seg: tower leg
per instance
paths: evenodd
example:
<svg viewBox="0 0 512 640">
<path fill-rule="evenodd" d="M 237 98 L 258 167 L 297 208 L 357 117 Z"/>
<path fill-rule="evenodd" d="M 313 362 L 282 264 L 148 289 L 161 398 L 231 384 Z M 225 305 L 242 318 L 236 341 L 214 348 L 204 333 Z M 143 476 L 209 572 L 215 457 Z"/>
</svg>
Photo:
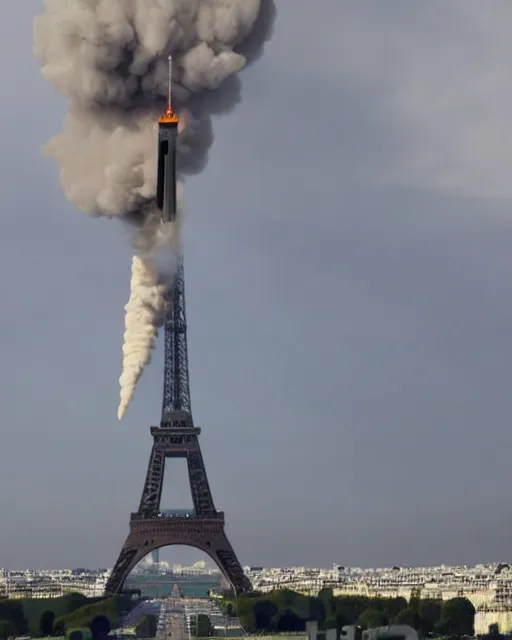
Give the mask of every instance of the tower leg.
<svg viewBox="0 0 512 640">
<path fill-rule="evenodd" d="M 195 514 L 207 516 L 216 512 L 209 485 L 202 455 L 197 438 L 195 436 L 193 445 L 187 455 L 187 463 L 189 480 L 194 507 Z"/>
<path fill-rule="evenodd" d="M 156 517 L 160 506 L 160 501 L 162 492 L 165 463 L 165 451 L 160 447 L 154 444 L 151 452 L 150 459 L 139 508 L 139 512 L 147 515 L 148 517 L 152 515 Z"/>
<path fill-rule="evenodd" d="M 223 574 L 230 583 L 236 594 L 248 592 L 252 590 L 251 584 L 248 578 L 244 572 L 228 539 L 225 533 L 218 538 L 216 548 L 211 556 L 216 562 Z"/>
</svg>

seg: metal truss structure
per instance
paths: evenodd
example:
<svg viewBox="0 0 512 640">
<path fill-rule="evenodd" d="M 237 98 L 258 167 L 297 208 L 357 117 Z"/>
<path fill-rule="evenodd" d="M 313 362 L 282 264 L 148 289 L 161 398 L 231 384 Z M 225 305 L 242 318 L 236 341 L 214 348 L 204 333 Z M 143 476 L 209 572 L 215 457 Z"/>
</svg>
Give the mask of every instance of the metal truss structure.
<svg viewBox="0 0 512 640">
<path fill-rule="evenodd" d="M 168 313 L 165 325 L 165 359 L 162 415 L 160 427 L 152 427 L 153 446 L 138 511 L 131 514 L 129 533 L 106 586 L 105 595 L 112 595 L 120 592 L 126 579 L 136 564 L 152 551 L 168 545 L 185 545 L 195 547 L 208 554 L 216 563 L 237 594 L 251 590 L 251 584 L 244 572 L 226 535 L 224 513 L 216 510 L 214 504 L 198 439 L 201 430 L 194 426 L 191 410 L 186 329 L 185 291 L 183 261 L 180 257 L 174 284 L 170 291 Z M 166 460 L 179 457 L 186 458 L 193 503 L 193 513 L 184 515 L 180 513 L 162 512 L 160 504 Z"/>
</svg>

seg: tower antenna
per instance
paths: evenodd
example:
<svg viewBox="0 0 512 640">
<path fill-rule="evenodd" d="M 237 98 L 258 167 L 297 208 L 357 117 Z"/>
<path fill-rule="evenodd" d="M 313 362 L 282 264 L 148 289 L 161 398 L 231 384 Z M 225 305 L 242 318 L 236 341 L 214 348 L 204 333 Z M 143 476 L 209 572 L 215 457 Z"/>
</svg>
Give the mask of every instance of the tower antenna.
<svg viewBox="0 0 512 640">
<path fill-rule="evenodd" d="M 159 120 L 159 124 L 170 124 L 177 125 L 179 122 L 179 118 L 175 113 L 173 109 L 172 102 L 172 55 L 168 55 L 168 103 L 167 108 L 165 114 Z"/>
<path fill-rule="evenodd" d="M 168 70 L 168 110 L 172 112 L 172 98 L 171 94 L 172 88 L 172 55 L 169 55 L 168 60 L 169 69 Z"/>
</svg>

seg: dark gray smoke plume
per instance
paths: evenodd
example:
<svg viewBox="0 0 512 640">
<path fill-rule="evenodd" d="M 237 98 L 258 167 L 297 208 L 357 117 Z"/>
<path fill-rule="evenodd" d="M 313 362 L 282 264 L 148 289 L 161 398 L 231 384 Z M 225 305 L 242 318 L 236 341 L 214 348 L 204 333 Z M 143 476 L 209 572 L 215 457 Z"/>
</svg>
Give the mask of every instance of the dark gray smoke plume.
<svg viewBox="0 0 512 640">
<path fill-rule="evenodd" d="M 132 268 L 132 288 L 126 320 L 120 415 L 124 413 L 137 381 L 149 360 L 156 333 L 163 319 L 163 298 L 165 291 L 152 262 L 155 251 L 179 242 L 177 224 L 165 229 L 159 221 L 155 205 L 156 178 L 157 119 L 165 108 L 167 92 L 167 58 L 173 55 L 173 105 L 181 117 L 179 143 L 179 168 L 181 176 L 201 171 L 207 163 L 208 151 L 213 141 L 212 114 L 231 111 L 240 99 L 240 80 L 235 74 L 261 54 L 264 42 L 270 37 L 275 15 L 274 0 L 45 0 L 46 11 L 34 21 L 34 54 L 42 62 L 42 75 L 69 99 L 69 107 L 62 132 L 46 144 L 46 152 L 55 158 L 60 168 L 60 178 L 66 197 L 89 215 L 121 218 L 134 227 L 133 244 L 136 254 Z"/>
</svg>

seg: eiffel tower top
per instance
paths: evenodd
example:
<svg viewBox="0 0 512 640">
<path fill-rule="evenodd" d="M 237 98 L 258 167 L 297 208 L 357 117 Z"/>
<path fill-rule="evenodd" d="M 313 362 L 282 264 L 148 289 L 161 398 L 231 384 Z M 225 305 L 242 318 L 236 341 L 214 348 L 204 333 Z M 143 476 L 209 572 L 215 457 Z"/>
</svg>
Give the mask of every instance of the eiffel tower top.
<svg viewBox="0 0 512 640">
<path fill-rule="evenodd" d="M 164 385 L 161 424 L 161 428 L 174 428 L 193 427 L 190 396 L 186 326 L 185 292 L 183 258 L 180 254 L 177 270 L 173 284 L 168 294 L 169 305 L 165 325 Z"/>
</svg>

